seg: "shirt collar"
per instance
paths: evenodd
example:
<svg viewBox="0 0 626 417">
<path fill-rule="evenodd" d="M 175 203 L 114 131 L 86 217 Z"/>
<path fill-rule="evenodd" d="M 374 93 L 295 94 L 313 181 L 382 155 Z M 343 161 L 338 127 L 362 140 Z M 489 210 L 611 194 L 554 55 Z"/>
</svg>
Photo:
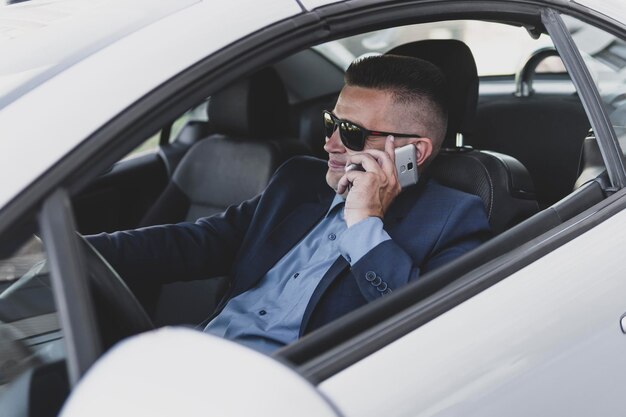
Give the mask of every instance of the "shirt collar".
<svg viewBox="0 0 626 417">
<path fill-rule="evenodd" d="M 329 216 L 334 209 L 336 207 L 341 204 L 345 203 L 345 199 L 340 195 L 339 194 L 335 194 L 335 195 L 328 210 L 326 214 L 326 217 Z"/>
</svg>

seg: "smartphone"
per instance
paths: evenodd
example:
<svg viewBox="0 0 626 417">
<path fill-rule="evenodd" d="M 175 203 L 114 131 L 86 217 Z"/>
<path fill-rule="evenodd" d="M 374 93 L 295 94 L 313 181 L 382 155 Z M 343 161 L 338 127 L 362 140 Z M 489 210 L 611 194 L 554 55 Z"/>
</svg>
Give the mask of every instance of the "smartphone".
<svg viewBox="0 0 626 417">
<path fill-rule="evenodd" d="M 413 144 L 409 144 L 395 149 L 395 161 L 398 180 L 402 189 L 409 186 L 417 183 L 419 178 L 416 160 L 416 148 Z M 346 167 L 346 172 L 354 170 L 365 171 L 360 164 L 351 164 Z"/>
<path fill-rule="evenodd" d="M 416 161 L 416 148 L 413 144 L 409 144 L 395 149 L 395 161 L 398 179 L 402 189 L 409 186 L 417 183 L 419 178 L 418 171 L 418 167 Z"/>
</svg>

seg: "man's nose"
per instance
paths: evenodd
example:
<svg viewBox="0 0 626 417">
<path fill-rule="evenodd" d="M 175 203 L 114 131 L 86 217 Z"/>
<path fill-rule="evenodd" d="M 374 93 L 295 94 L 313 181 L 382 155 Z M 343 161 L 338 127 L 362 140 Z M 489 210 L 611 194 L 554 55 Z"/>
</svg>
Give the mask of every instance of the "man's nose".
<svg viewBox="0 0 626 417">
<path fill-rule="evenodd" d="M 325 140 L 324 150 L 328 153 L 342 153 L 346 151 L 345 147 L 342 143 L 339 136 L 339 129 L 335 129 L 333 133 L 330 138 L 326 137 Z"/>
</svg>

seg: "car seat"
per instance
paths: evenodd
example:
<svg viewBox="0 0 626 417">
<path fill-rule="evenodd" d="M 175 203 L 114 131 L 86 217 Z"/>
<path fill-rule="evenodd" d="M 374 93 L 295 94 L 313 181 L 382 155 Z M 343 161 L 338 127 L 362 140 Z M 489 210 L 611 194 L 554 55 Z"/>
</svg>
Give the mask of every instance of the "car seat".
<svg viewBox="0 0 626 417">
<path fill-rule="evenodd" d="M 209 123 L 214 133 L 194 144 L 185 155 L 175 169 L 165 190 L 141 222 L 143 226 L 184 221 L 194 221 L 201 217 L 223 212 L 228 206 L 237 204 L 258 194 L 264 189 L 277 167 L 291 156 L 307 153 L 307 147 L 298 140 L 288 136 L 286 118 L 288 110 L 287 96 L 283 85 L 276 71 L 270 68 L 266 68 L 229 86 L 211 97 L 207 108 Z"/>
<path fill-rule="evenodd" d="M 575 184 L 583 140 L 590 127 L 589 121 L 580 100 L 576 94 L 548 94 L 535 92 L 533 86 L 535 71 L 539 63 L 549 56 L 559 56 L 554 48 L 544 48 L 531 55 L 516 77 L 516 93 L 492 99 L 480 104 L 478 108 L 475 133 L 470 142 L 475 147 L 503 152 L 516 158 L 528 168 L 536 188 L 537 199 L 542 207 L 548 206 L 569 194 Z"/>
<path fill-rule="evenodd" d="M 215 133 L 193 145 L 178 164 L 165 190 L 143 220 L 142 225 L 172 223 L 196 220 L 201 217 L 223 212 L 228 206 L 238 204 L 262 192 L 274 172 L 285 160 L 294 155 L 307 153 L 307 147 L 297 139 L 288 136 L 286 118 L 288 107 L 287 94 L 279 76 L 273 68 L 266 68 L 249 77 L 235 82 L 210 98 L 207 111 L 210 127 Z M 226 280 L 222 277 L 198 281 L 180 282 L 164 285 L 157 296 L 144 289 L 145 297 L 139 296 L 157 325 L 200 322 L 212 312 L 223 292 Z"/>
<path fill-rule="evenodd" d="M 513 157 L 496 152 L 477 150 L 463 144 L 463 138 L 471 133 L 474 124 L 478 95 L 478 79 L 475 61 L 469 48 L 463 42 L 456 40 L 425 40 L 404 44 L 392 49 L 387 54 L 410 56 L 426 60 L 438 66 L 446 77 L 448 85 L 448 129 L 441 151 L 426 170 L 425 175 L 433 178 L 444 185 L 477 195 L 483 200 L 493 233 L 498 234 L 537 212 L 538 206 L 535 196 L 532 179 L 523 164 Z M 505 135 L 502 140 L 508 139 Z"/>
</svg>

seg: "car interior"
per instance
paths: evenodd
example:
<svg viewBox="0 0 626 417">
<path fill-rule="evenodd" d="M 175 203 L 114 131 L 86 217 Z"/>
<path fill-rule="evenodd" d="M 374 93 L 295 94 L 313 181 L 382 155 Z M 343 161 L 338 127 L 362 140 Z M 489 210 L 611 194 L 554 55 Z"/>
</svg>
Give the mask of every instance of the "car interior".
<svg viewBox="0 0 626 417">
<path fill-rule="evenodd" d="M 172 139 L 162 143 L 158 152 L 122 161 L 87 187 L 74 201 L 79 232 L 88 234 L 161 224 L 191 221 L 220 212 L 260 193 L 278 167 L 293 155 L 310 155 L 325 159 L 321 111 L 333 107 L 342 85 L 343 70 L 314 49 L 307 49 L 241 79 L 213 95 L 198 107 L 206 113 L 200 120 L 188 120 Z M 425 174 L 444 185 L 477 195 L 483 200 L 495 238 L 473 254 L 483 263 L 563 222 L 604 198 L 607 185 L 593 152 L 593 135 L 585 139 L 591 127 L 574 89 L 565 93 L 536 93 L 533 88 L 537 65 L 557 52 L 553 49 L 544 49 L 530 56 L 513 80 L 515 90 L 479 95 L 479 84 L 491 81 L 479 79 L 472 51 L 463 41 L 452 39 L 428 39 L 404 43 L 386 52 L 426 59 L 440 67 L 450 82 L 450 111 L 448 131 L 442 150 Z M 129 283 L 156 325 L 200 323 L 215 308 L 226 281 L 224 277 L 204 281 L 178 282 L 157 287 Z M 560 73 L 547 76 L 562 82 L 568 74 Z M 297 85 L 303 76 L 306 67 L 307 87 Z M 596 161 L 594 175 L 588 175 L 592 159 Z M 589 178 L 576 182 L 585 172 Z M 172 133 L 169 127 L 160 133 Z M 181 297 L 188 301 L 181 306 Z"/>
<path fill-rule="evenodd" d="M 544 73 L 538 70 L 545 60 L 558 59 L 556 49 L 542 47 L 530 55 L 515 74 L 479 76 L 473 52 L 463 40 L 452 38 L 415 38 L 388 49 L 384 53 L 418 57 L 438 65 L 448 80 L 450 102 L 448 132 L 441 152 L 423 174 L 444 185 L 481 197 L 493 231 L 493 237 L 474 251 L 428 275 L 399 294 L 353 316 L 349 330 L 342 320 L 278 352 L 276 356 L 297 364 L 371 326 L 451 284 L 465 274 L 530 241 L 604 200 L 612 191 L 600 151 L 584 109 L 566 71 Z M 193 220 L 218 213 L 262 192 L 276 169 L 294 155 L 308 155 L 325 159 L 322 110 L 332 109 L 343 84 L 344 67 L 317 48 L 307 48 L 257 70 L 219 90 L 176 119 L 165 122 L 151 140 L 158 142 L 158 148 L 122 159 L 84 188 L 72 201 L 78 232 L 83 235 Z M 147 314 L 147 322 L 136 326 L 198 325 L 213 312 L 227 284 L 227 276 L 196 281 L 183 281 L 163 285 L 127 282 Z M 33 394 L 32 398 L 47 399 L 34 415 L 55 415 L 66 393 L 67 378 L 56 361 L 30 380 L 56 379 L 60 391 Z M 37 314 L 52 314 L 56 308 L 42 295 Z M 0 305 L 3 322 L 13 322 L 16 312 L 6 307 L 8 301 Z M 115 326 L 119 321 L 97 315 L 101 326 Z M 31 292 L 40 288 L 31 281 Z M 57 328 L 54 340 L 61 338 Z M 512 25 L 509 21 L 494 25 Z M 538 36 L 529 29 L 529 37 Z M 134 333 L 132 324 L 126 333 Z"/>
</svg>

